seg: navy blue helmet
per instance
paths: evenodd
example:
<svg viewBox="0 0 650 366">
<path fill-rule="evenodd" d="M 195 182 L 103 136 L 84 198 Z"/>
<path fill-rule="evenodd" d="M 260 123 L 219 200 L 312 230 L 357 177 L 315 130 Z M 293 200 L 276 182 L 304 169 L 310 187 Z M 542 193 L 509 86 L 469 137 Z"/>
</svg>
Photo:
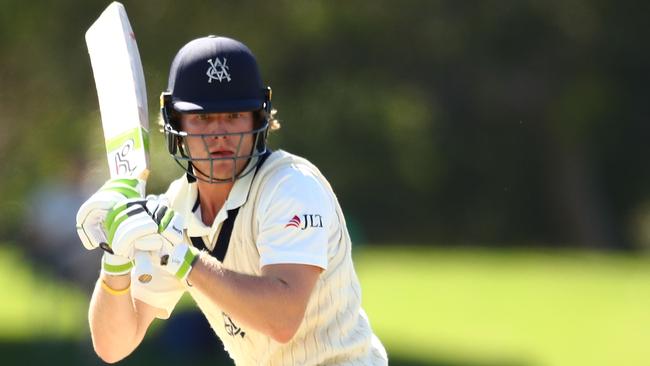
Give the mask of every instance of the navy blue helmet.
<svg viewBox="0 0 650 366">
<path fill-rule="evenodd" d="M 169 152 L 178 164 L 185 169 L 191 179 L 199 179 L 213 183 L 230 182 L 251 172 L 255 167 L 258 157 L 266 153 L 266 140 L 269 126 L 268 117 L 271 111 L 271 87 L 264 87 L 256 60 L 249 48 L 239 41 L 227 37 L 207 36 L 190 41 L 178 51 L 171 65 L 167 90 L 161 94 L 161 111 L 164 122 L 164 131 Z M 253 129 L 240 135 L 252 134 L 254 139 L 253 151 L 237 151 L 234 157 L 220 158 L 205 157 L 199 159 L 190 152 L 186 143 L 187 138 L 214 138 L 219 134 L 188 134 L 180 129 L 180 114 L 243 112 L 252 110 L 256 119 Z M 230 179 L 220 179 L 215 177 L 212 170 L 198 174 L 191 161 L 204 160 L 211 162 L 218 159 L 248 160 L 248 166 L 238 174 L 234 170 Z"/>
</svg>

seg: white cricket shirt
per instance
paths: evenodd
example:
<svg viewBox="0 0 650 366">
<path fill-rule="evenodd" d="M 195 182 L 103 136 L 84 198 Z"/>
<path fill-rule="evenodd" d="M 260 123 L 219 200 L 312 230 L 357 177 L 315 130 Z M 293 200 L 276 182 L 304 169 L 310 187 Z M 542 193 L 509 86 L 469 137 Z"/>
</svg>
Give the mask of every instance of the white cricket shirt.
<svg viewBox="0 0 650 366">
<path fill-rule="evenodd" d="M 196 209 L 197 193 L 196 184 L 188 183 L 185 176 L 173 182 L 166 193 L 174 210 L 183 214 L 188 237 L 201 237 L 209 250 L 213 249 L 223 223 L 227 219 L 229 210 L 239 208 L 223 263 L 224 268 L 246 274 L 260 275 L 263 265 L 289 263 L 314 265 L 323 269 L 308 303 L 303 321 L 293 339 L 286 344 L 278 343 L 268 336 L 253 329 L 242 329 L 236 319 L 232 318 L 195 288 L 186 286 L 160 268 L 155 268 L 152 282 L 145 284 L 132 280 L 132 293 L 134 297 L 165 311 L 168 318 L 184 291 L 188 291 L 202 311 L 237 365 L 387 365 L 387 357 L 384 348 L 372 331 L 368 320 L 361 306 L 361 289 L 352 263 L 350 239 L 341 209 L 329 184 L 317 168 L 302 158 L 280 150 L 272 153 L 259 170 L 236 181 L 223 207 L 210 227 L 203 224 L 200 215 L 200 208 Z"/>
</svg>

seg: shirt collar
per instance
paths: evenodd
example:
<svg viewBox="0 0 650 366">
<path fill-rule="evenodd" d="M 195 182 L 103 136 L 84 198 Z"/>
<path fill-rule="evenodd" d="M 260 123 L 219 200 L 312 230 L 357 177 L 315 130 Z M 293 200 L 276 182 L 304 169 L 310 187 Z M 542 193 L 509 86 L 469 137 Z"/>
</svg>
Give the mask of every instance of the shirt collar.
<svg viewBox="0 0 650 366">
<path fill-rule="evenodd" d="M 248 174 L 243 177 L 236 180 L 231 190 L 224 206 L 227 210 L 231 210 L 242 206 L 247 200 L 251 185 L 257 169 L 255 166 Z M 257 165 L 258 157 L 255 157 L 248 163 Z M 248 170 L 248 167 L 244 168 Z"/>
</svg>

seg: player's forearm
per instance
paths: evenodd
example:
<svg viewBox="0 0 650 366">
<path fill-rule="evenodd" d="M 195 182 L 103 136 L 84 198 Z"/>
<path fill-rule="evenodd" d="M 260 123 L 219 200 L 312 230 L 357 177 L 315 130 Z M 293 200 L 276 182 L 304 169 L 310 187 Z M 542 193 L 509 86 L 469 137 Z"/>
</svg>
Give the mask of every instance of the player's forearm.
<svg viewBox="0 0 650 366">
<path fill-rule="evenodd" d="M 89 322 L 94 349 L 100 358 L 109 363 L 116 362 L 129 355 L 137 346 L 141 342 L 144 332 L 138 332 L 137 314 L 129 291 L 119 293 L 121 289 L 127 289 L 130 285 L 130 276 L 109 276 L 103 274 L 96 284 L 92 297 L 89 310 Z M 102 279 L 110 289 L 117 290 L 117 294 L 111 293 L 102 287 Z"/>
<path fill-rule="evenodd" d="M 220 263 L 208 255 L 202 254 L 189 275 L 188 280 L 193 286 L 207 296 L 234 320 L 244 326 L 249 327 L 268 335 L 277 341 L 283 343 L 288 342 L 294 335 L 301 323 L 305 312 L 306 302 L 296 299 L 293 288 L 289 284 L 278 278 L 253 276 L 243 274 L 223 269 Z"/>
</svg>

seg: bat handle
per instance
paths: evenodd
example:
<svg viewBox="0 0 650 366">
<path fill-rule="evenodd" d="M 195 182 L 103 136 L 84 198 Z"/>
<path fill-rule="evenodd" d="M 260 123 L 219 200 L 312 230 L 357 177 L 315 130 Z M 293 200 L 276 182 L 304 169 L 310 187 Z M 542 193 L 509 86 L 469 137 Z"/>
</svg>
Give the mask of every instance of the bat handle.
<svg viewBox="0 0 650 366">
<path fill-rule="evenodd" d="M 152 280 L 153 272 L 153 268 L 151 256 L 149 252 L 143 251 L 136 251 L 135 256 L 135 265 L 134 269 L 135 275 L 139 282 L 144 284 L 149 282 Z"/>
</svg>

